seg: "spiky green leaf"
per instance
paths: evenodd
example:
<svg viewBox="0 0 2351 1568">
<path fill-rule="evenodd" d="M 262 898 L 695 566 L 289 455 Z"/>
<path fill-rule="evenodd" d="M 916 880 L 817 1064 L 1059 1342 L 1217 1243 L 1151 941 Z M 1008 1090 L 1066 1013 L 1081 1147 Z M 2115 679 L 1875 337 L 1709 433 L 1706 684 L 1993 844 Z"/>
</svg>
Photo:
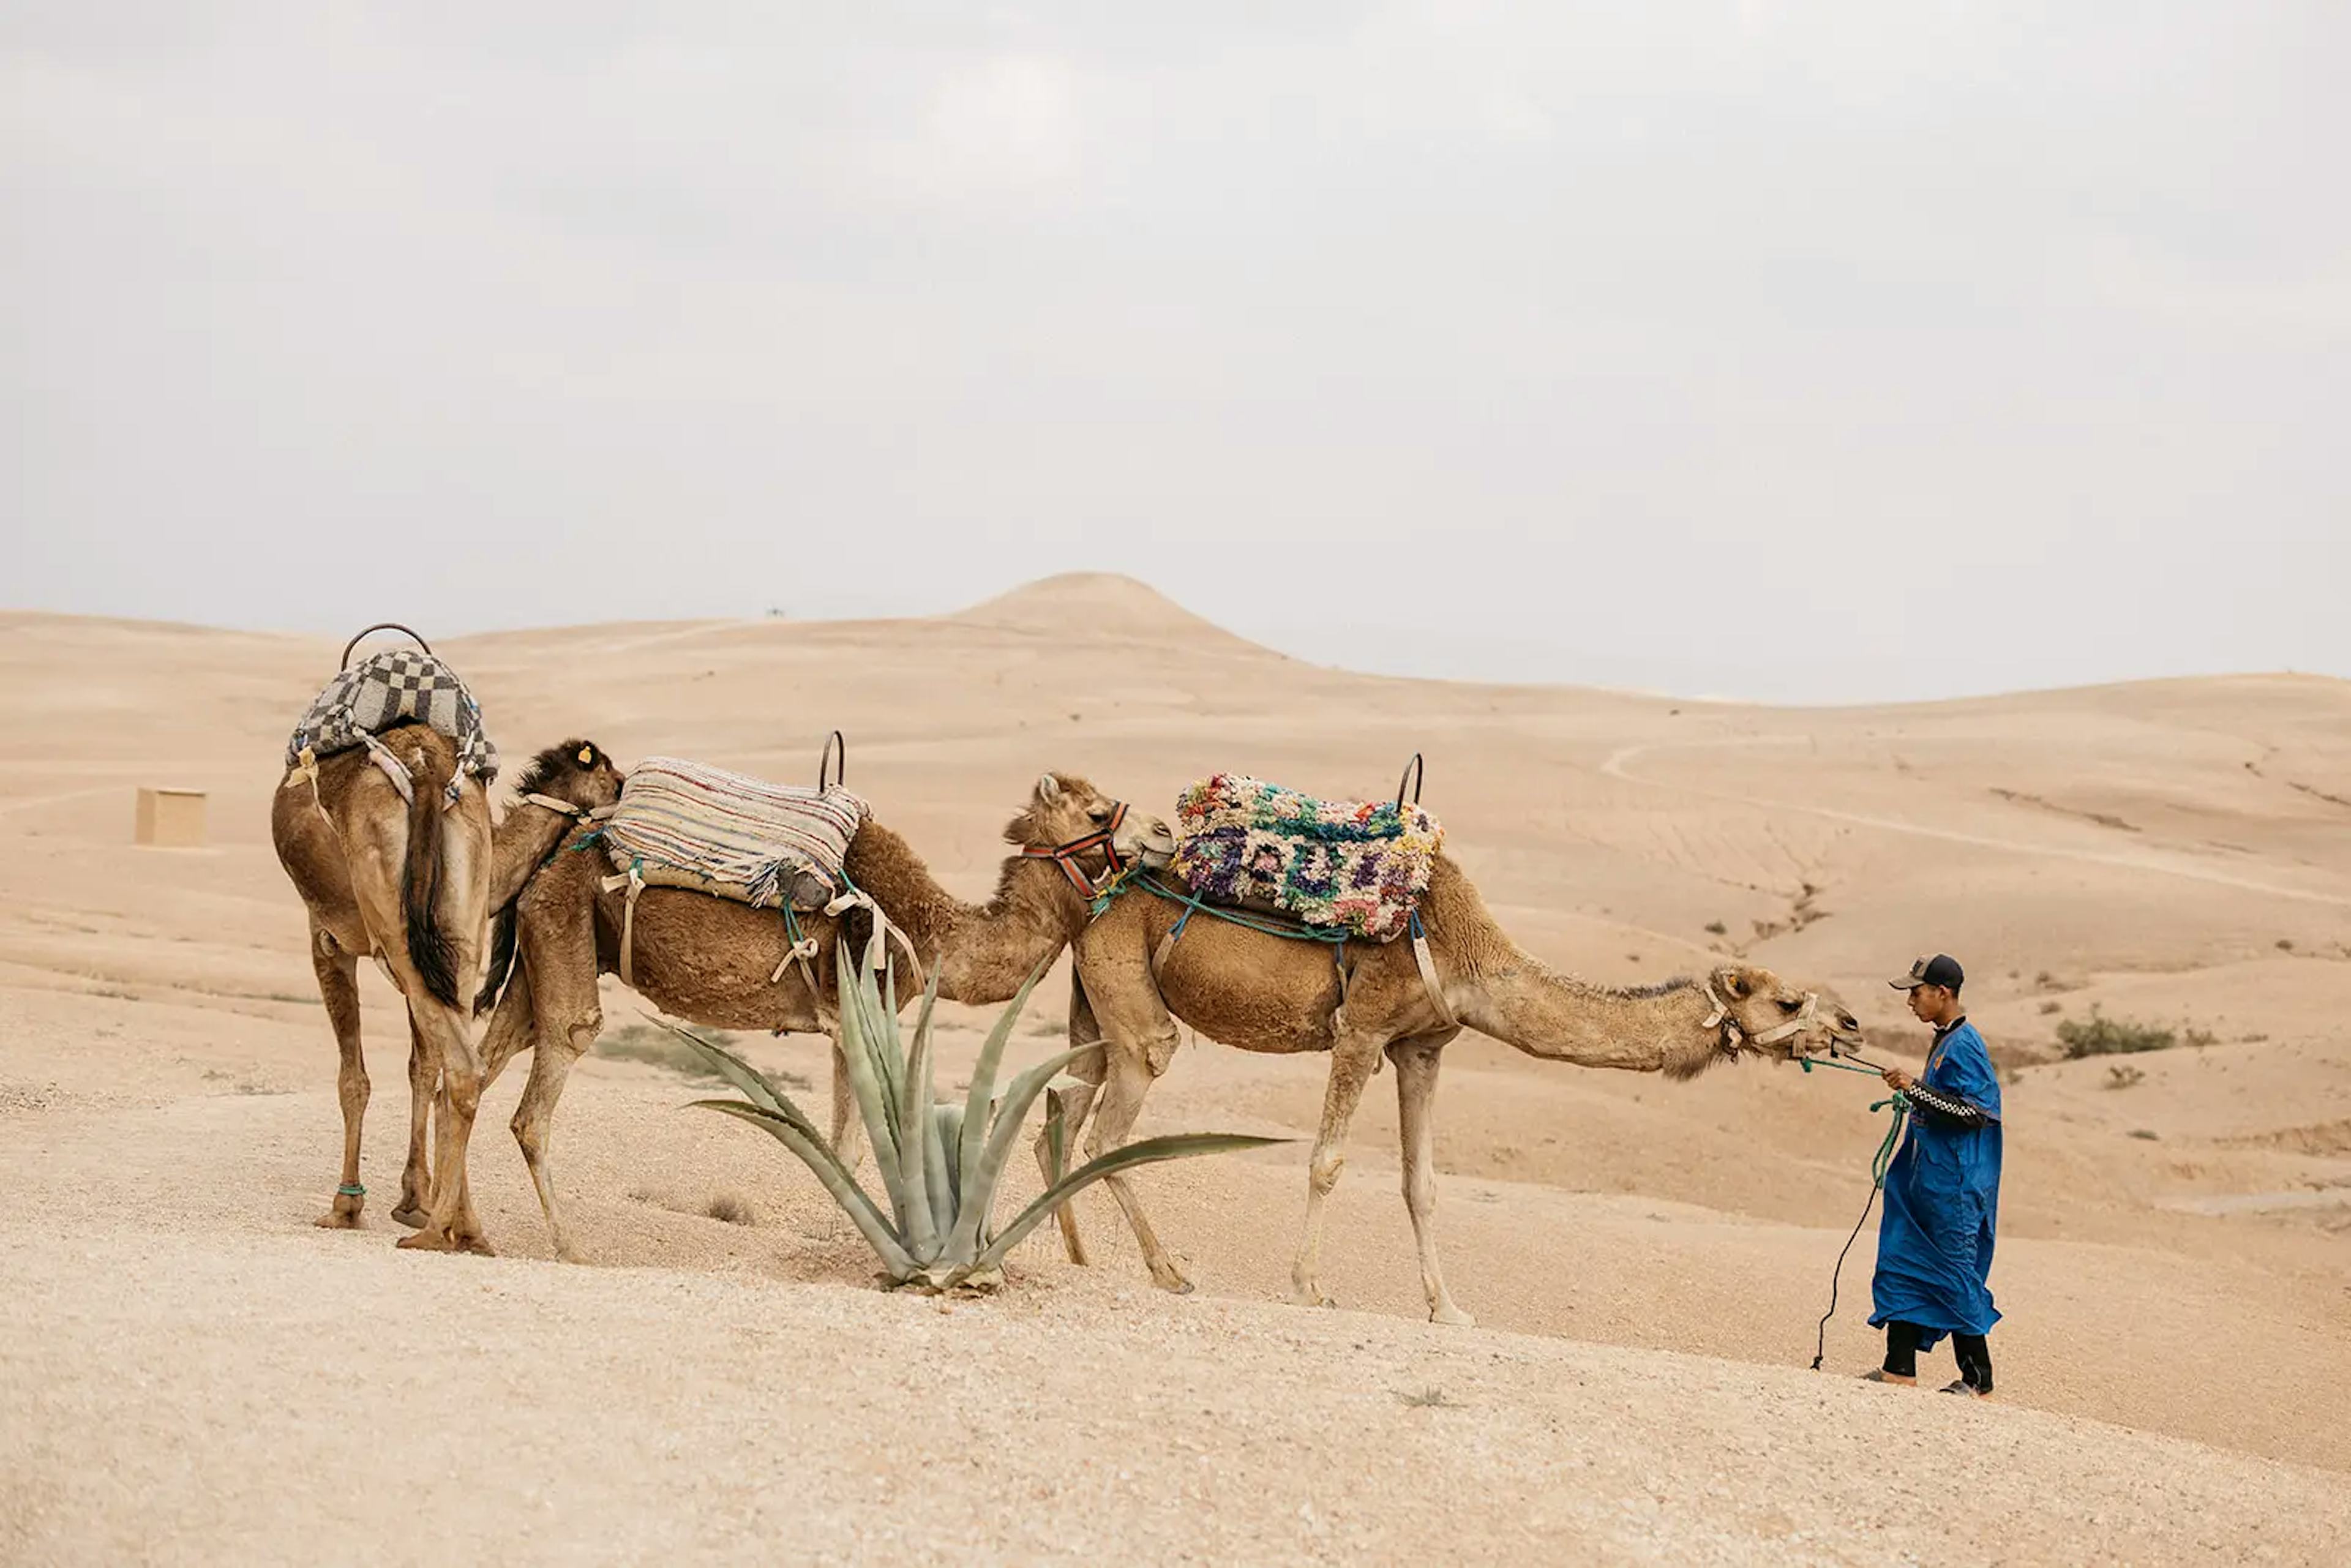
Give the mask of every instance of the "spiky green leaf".
<svg viewBox="0 0 2351 1568">
<path fill-rule="evenodd" d="M 921 1269 L 896 1231 L 850 1175 L 840 1160 L 821 1140 L 809 1135 L 785 1117 L 764 1107 L 737 1101 L 705 1100 L 692 1103 L 692 1108 L 703 1108 L 732 1115 L 763 1128 L 806 1164 L 862 1233 L 893 1278 L 901 1281 L 914 1278 Z"/>
<path fill-rule="evenodd" d="M 990 1030 L 976 1062 L 965 1104 L 957 1157 L 959 1190 L 969 1192 L 979 1166 L 988 1126 L 988 1112 L 995 1092 L 995 1080 L 1007 1043 L 1029 998 L 1054 959 L 1050 956 L 1039 963 Z"/>
<path fill-rule="evenodd" d="M 1022 1210 L 968 1266 L 973 1272 L 999 1266 L 1014 1247 L 1062 1204 L 1083 1188 L 1109 1176 L 1153 1163 L 1295 1142 L 1291 1139 L 1233 1134 L 1170 1134 L 1139 1141 L 1102 1155 L 1058 1181 Z"/>
<path fill-rule="evenodd" d="M 900 1178 L 908 1195 L 905 1228 L 911 1252 L 925 1264 L 936 1260 L 944 1232 L 936 1223 L 926 1166 L 934 1145 L 932 1051 L 932 1036 L 927 1008 L 910 1046 L 898 1108 L 901 1145 Z M 894 981 L 890 993 L 894 1000 Z"/>
<path fill-rule="evenodd" d="M 967 1263 L 981 1250 L 980 1228 L 987 1220 L 997 1186 L 1029 1109 L 1051 1078 L 1076 1058 L 1098 1047 L 1099 1041 L 1061 1051 L 1019 1075 L 998 1100 L 992 1124 L 976 1162 L 964 1167 L 962 1177 L 962 1200 L 956 1230 L 947 1244 L 946 1255 L 951 1262 Z M 973 1147 L 968 1110 L 965 1130 L 965 1148 Z"/>
</svg>

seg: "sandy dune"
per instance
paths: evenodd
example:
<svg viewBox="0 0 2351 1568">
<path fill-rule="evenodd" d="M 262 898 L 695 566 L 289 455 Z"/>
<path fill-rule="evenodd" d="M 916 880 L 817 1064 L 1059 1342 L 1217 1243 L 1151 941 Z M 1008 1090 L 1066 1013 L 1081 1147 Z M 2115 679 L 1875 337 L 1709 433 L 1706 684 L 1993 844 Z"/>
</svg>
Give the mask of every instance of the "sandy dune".
<svg viewBox="0 0 2351 1568">
<path fill-rule="evenodd" d="M 1448 1051 L 1438 1130 L 1447 1271 L 1476 1331 L 1422 1324 L 1383 1079 L 1367 1100 L 1331 1236 L 1335 1314 L 1283 1306 L 1304 1148 L 1154 1171 L 1144 1190 L 1202 1289 L 1183 1301 L 1153 1292 L 1109 1204 L 1085 1206 L 1099 1266 L 1078 1270 L 1033 1240 L 1006 1298 L 944 1306 L 872 1294 L 855 1238 L 765 1139 L 680 1105 L 693 1087 L 653 1067 L 591 1059 L 565 1099 L 556 1166 L 597 1269 L 556 1266 L 505 1125 L 521 1075 L 492 1091 L 474 1166 L 498 1260 L 396 1254 L 391 1227 L 318 1233 L 340 1145 L 330 1046 L 304 954 L 301 913 L 265 841 L 283 734 L 333 664 L 327 643 L 150 624 L 0 615 L 0 1562 L 634 1558 L 1642 1561 L 2342 1561 L 2351 1515 L 2351 1043 L 2336 1020 L 2351 956 L 2351 683 L 2294 675 L 2174 682 L 1898 708 L 1781 711 L 1598 692 L 1377 680 L 1282 659 L 1121 580 L 1061 579 L 937 621 L 603 625 L 447 641 L 510 761 L 565 736 L 811 779 L 823 731 L 849 731 L 851 780 L 967 894 L 993 883 L 999 825 L 1041 768 L 1078 770 L 1158 812 L 1199 773 L 1238 768 L 1328 794 L 1380 794 L 1417 749 L 1450 846 L 1526 946 L 1595 979 L 1657 978 L 1734 950 L 1843 996 L 1896 1058 L 1922 1043 L 1880 977 L 1939 946 L 1969 960 L 1973 1016 L 2012 1063 L 1996 1350 L 2004 1398 L 1989 1407 L 1806 1372 L 1831 1263 L 1859 1207 L 1878 1132 L 1867 1079 L 1750 1066 L 1680 1085 L 1543 1064 L 1473 1036 Z M 1187 1040 L 1145 1124 L 1307 1133 L 1320 1106 L 1321 1068 Z M 404 1030 L 389 988 L 364 979 L 374 1083 L 366 1176 L 391 1190 L 404 1134 Z M 2131 1059 L 2053 1062 L 2053 1026 L 2096 1007 L 2212 1041 Z M 144 782 L 209 789 L 213 847 L 166 852 L 131 845 L 131 792 Z M 1870 1364 L 1865 1238 L 1827 1345 L 1839 1375 Z M 755 1048 L 774 1067 L 819 1075 L 819 1044 L 795 1037 Z M 1019 1037 L 1032 1060 L 1059 1037 L 1058 1004 Z M 704 1212 L 722 1194 L 748 1202 L 747 1227 Z M 977 1038 L 957 1016 L 949 1075 Z"/>
</svg>

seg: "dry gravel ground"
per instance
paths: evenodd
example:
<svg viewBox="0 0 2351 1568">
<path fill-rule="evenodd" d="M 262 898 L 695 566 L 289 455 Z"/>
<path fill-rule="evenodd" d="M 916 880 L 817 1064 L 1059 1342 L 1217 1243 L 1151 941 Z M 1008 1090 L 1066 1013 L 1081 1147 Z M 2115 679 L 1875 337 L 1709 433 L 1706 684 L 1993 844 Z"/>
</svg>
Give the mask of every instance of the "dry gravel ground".
<svg viewBox="0 0 2351 1568">
<path fill-rule="evenodd" d="M 0 1395 L 11 1415 L 0 1442 L 0 1551 L 9 1562 L 866 1561 L 1935 1563 L 2326 1562 L 2351 1535 L 2351 1502 L 2342 1478 L 2075 1419 L 1681 1355 L 1216 1300 L 1056 1292 L 956 1303 L 699 1273 L 401 1256 L 370 1236 L 172 1237 L 72 1230 L 12 1237 Z"/>
<path fill-rule="evenodd" d="M 2211 1030 L 2213 1043 L 2133 1059 L 2145 1077 L 2116 1091 L 2102 1061 L 2019 1066 L 2010 1086 L 1996 1405 L 1863 1385 L 1868 1239 L 1856 1249 L 1823 1375 L 1805 1371 L 1830 1261 L 1852 1220 L 1877 1132 L 1867 1081 L 1751 1067 L 1677 1085 L 1533 1061 L 1472 1036 L 1448 1049 L 1437 1130 L 1447 1272 L 1478 1331 L 1425 1325 L 1395 1177 L 1394 1100 L 1375 1080 L 1332 1207 L 1325 1280 L 1350 1312 L 1282 1306 L 1303 1192 L 1303 1145 L 1147 1172 L 1144 1196 L 1202 1289 L 1184 1300 L 1152 1291 L 1112 1207 L 1086 1200 L 1093 1270 L 1032 1240 L 1001 1298 L 943 1303 L 875 1294 L 859 1243 L 798 1169 L 750 1128 L 677 1107 L 698 1091 L 651 1066 L 591 1060 L 564 1098 L 554 1168 L 594 1268 L 558 1267 L 506 1127 L 520 1071 L 486 1098 L 473 1175 L 498 1260 L 399 1254 L 385 1210 L 404 1133 L 403 1029 L 386 987 L 362 977 L 375 1094 L 364 1162 L 377 1218 L 361 1232 L 317 1232 L 340 1148 L 330 1042 L 265 822 L 285 727 L 332 666 L 332 645 L 184 629 L 0 614 L 0 1563 L 732 1560 L 2344 1563 L 2351 1550 L 2351 1051 L 2337 1019 L 2351 966 L 2351 685 L 2295 676 L 2182 682 L 1917 707 L 1794 713 L 1590 693 L 1373 680 L 1287 662 L 1194 622 L 1129 583 L 1077 580 L 938 622 L 567 629 L 451 643 L 508 756 L 585 732 L 627 760 L 658 750 L 798 779 L 834 723 L 856 741 L 858 784 L 965 896 L 993 883 L 997 828 L 1040 768 L 1076 768 L 1148 808 L 1212 768 L 1241 768 L 1326 793 L 1372 789 L 1422 748 L 1451 847 L 1521 941 L 1561 966 L 1617 982 L 1694 968 L 1731 947 L 1855 1004 L 1891 1059 L 1917 1044 L 1878 977 L 1928 946 L 1969 957 L 1974 1013 L 1998 1046 L 2046 1051 L 2055 1020 L 2106 1011 Z M 1322 1068 L 1186 1042 L 1144 1127 L 1311 1132 Z M 211 789 L 214 847 L 165 853 L 129 846 L 131 787 L 146 781 Z M 769 1067 L 820 1074 L 814 1041 L 759 1044 Z M 956 1013 L 942 1075 L 967 1063 L 974 1014 Z M 1024 1061 L 1052 1049 L 1059 1009 L 1018 1037 Z"/>
</svg>

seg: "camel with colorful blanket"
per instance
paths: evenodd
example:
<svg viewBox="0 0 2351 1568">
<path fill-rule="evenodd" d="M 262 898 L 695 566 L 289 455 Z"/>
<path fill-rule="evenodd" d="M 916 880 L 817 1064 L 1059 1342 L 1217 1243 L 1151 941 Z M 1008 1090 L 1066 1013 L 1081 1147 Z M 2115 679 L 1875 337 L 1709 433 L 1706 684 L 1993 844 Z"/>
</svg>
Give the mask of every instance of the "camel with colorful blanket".
<svg viewBox="0 0 2351 1568">
<path fill-rule="evenodd" d="M 1170 869 L 1120 878 L 1076 942 L 1070 1040 L 1102 1046 L 1073 1064 L 1060 1136 L 1074 1141 L 1090 1115 L 1089 1157 L 1122 1145 L 1179 1043 L 1176 1019 L 1228 1046 L 1268 1053 L 1330 1052 L 1332 1059 L 1292 1284 L 1301 1302 L 1330 1305 L 1318 1280 L 1324 1206 L 1343 1170 L 1347 1132 L 1364 1090 L 1384 1058 L 1396 1068 L 1404 1190 L 1431 1320 L 1468 1324 L 1444 1283 L 1436 1245 L 1433 1109 L 1442 1049 L 1466 1026 L 1539 1058 L 1685 1079 L 1749 1053 L 1789 1059 L 1860 1045 L 1860 1026 L 1850 1013 L 1749 964 L 1723 964 L 1704 976 L 1635 988 L 1601 987 L 1553 970 L 1518 946 L 1492 916 L 1470 880 L 1441 849 L 1442 831 L 1414 804 L 1324 803 L 1249 779 L 1219 776 L 1188 790 L 1178 807 L 1178 852 Z M 1115 1175 L 1105 1182 L 1132 1227 L 1155 1282 L 1175 1291 L 1192 1288 L 1154 1232 L 1130 1182 Z M 1073 1209 L 1058 1215 L 1070 1258 L 1086 1261 Z M 1058 1154 L 1040 1136 L 1038 1160 L 1050 1171 Z"/>
</svg>

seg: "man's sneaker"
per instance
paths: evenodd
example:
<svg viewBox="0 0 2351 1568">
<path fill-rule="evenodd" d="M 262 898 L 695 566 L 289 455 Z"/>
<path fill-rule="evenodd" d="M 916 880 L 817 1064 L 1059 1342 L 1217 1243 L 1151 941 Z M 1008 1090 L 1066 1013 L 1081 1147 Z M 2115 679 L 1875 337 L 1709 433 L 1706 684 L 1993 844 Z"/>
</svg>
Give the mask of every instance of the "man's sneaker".
<svg viewBox="0 0 2351 1568">
<path fill-rule="evenodd" d="M 1916 1376 L 1905 1376 L 1889 1373 L 1881 1368 L 1876 1368 L 1859 1375 L 1863 1381 L 1906 1385 L 1916 1385 Z"/>
<path fill-rule="evenodd" d="M 1958 1379 L 1943 1387 L 1940 1391 L 1946 1394 L 1961 1395 L 1978 1398 L 1990 1397 L 1991 1390 L 1980 1388 L 1964 1379 Z"/>
</svg>

